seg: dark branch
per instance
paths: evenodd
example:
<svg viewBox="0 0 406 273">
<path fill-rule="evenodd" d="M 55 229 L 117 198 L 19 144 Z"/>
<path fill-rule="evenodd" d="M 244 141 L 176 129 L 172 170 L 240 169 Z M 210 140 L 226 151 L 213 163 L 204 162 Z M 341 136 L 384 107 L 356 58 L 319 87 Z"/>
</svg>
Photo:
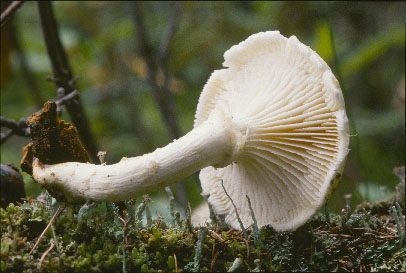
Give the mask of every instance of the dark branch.
<svg viewBox="0 0 406 273">
<path fill-rule="evenodd" d="M 55 102 L 57 105 L 57 111 L 59 115 L 61 111 L 61 109 L 60 111 L 62 105 L 65 105 L 71 103 L 72 100 L 74 103 L 78 103 L 74 100 L 78 100 L 79 98 L 79 92 L 76 90 L 75 90 L 70 93 L 62 97 L 61 97 L 58 95 L 60 98 L 55 101 Z M 58 90 L 58 94 L 60 94 L 60 93 L 64 94 L 63 88 L 59 88 Z"/>
<path fill-rule="evenodd" d="M 163 38 L 161 42 L 159 56 L 158 63 L 162 66 L 166 66 L 166 60 L 168 59 L 170 44 L 179 24 L 178 25 L 180 18 L 180 14 L 182 7 L 182 3 L 180 2 L 175 2 L 173 8 L 171 17 Z"/>
<path fill-rule="evenodd" d="M 181 8 L 182 8 L 182 2 L 175 2 L 172 10 L 172 14 L 167 28 L 165 32 L 164 36 L 161 42 L 159 55 L 158 58 L 158 65 L 163 71 L 164 76 L 164 80 L 163 89 L 169 92 L 169 73 L 167 65 L 167 61 L 169 56 L 170 50 L 169 52 L 171 42 L 174 35 L 179 24 Z"/>
<path fill-rule="evenodd" d="M 0 134 L 1 142 L 0 142 L 1 144 L 5 142 L 10 137 L 14 134 L 13 131 L 14 130 L 8 130 L 7 132 L 3 133 Z"/>
<path fill-rule="evenodd" d="M 21 5 L 25 2 L 23 1 L 14 1 L 1 13 L 0 24 L 2 28 L 8 20 L 14 13 L 17 9 L 21 7 Z"/>
<path fill-rule="evenodd" d="M 147 64 L 147 80 L 151 88 L 154 99 L 158 106 L 162 116 L 169 131 L 173 138 L 180 138 L 180 131 L 176 121 L 176 114 L 174 100 L 172 95 L 166 86 L 160 87 L 156 81 L 158 71 L 158 67 L 154 60 L 152 47 L 147 40 L 146 30 L 144 25 L 144 21 L 140 3 L 134 1 L 133 3 L 135 24 L 137 35 L 137 42 L 140 52 Z M 172 31 L 168 31 L 169 35 Z M 167 57 L 163 56 L 163 60 Z"/>
<path fill-rule="evenodd" d="M 9 128 L 10 130 L 6 131 L 5 133 L 1 133 L 1 144 L 5 142 L 7 139 L 13 135 L 16 135 L 26 137 L 30 137 L 30 130 L 26 123 L 26 121 L 28 117 L 21 118 L 18 122 L 14 120 L 12 120 L 2 116 L 0 116 L 0 123 L 1 127 Z M 61 113 L 60 114 L 61 105 L 69 103 L 73 100 L 77 99 L 79 92 L 76 90 L 61 98 L 56 100 L 55 102 L 57 105 L 57 109 L 59 116 Z M 36 112 L 36 113 L 40 113 L 41 109 Z"/>
<path fill-rule="evenodd" d="M 58 27 L 53 12 L 51 2 L 45 1 L 38 1 L 38 5 L 42 29 L 48 54 L 51 62 L 54 77 L 52 79 L 58 88 L 63 88 L 63 92 L 58 94 L 60 97 L 68 95 L 76 89 L 75 84 L 76 78 L 74 77 L 62 44 L 59 38 Z M 74 125 L 77 129 L 81 140 L 88 152 L 93 162 L 98 162 L 97 155 L 98 150 L 97 145 L 88 125 L 88 121 L 79 97 L 78 95 L 75 100 L 69 100 L 65 105 Z"/>
<path fill-rule="evenodd" d="M 1 127 L 5 127 L 11 129 L 2 134 L 1 132 L 1 144 L 5 142 L 7 139 L 13 135 L 16 135 L 25 137 L 29 137 L 30 135 L 30 131 L 26 124 L 25 123 L 25 118 L 21 119 L 17 123 L 17 121 L 6 118 L 7 117 L 0 116 L 0 123 Z"/>
<path fill-rule="evenodd" d="M 27 132 L 23 130 L 19 131 L 20 129 L 24 129 L 25 124 L 24 120 L 21 120 L 18 122 L 14 120 L 12 120 L 2 116 L 0 116 L 0 123 L 1 127 L 6 127 L 11 129 L 15 131 L 15 134 L 23 136 L 29 136 L 29 132 L 27 135 Z"/>
<path fill-rule="evenodd" d="M 38 4 L 39 10 L 42 29 L 46 45 L 47 50 L 51 63 L 54 76 L 53 80 L 58 87 L 64 87 L 66 92 L 69 92 L 69 88 L 74 87 L 71 85 L 72 75 L 71 69 L 66 55 L 62 44 L 59 38 L 59 34 L 57 24 L 55 20 L 51 3 L 47 1 L 39 1 Z"/>
</svg>

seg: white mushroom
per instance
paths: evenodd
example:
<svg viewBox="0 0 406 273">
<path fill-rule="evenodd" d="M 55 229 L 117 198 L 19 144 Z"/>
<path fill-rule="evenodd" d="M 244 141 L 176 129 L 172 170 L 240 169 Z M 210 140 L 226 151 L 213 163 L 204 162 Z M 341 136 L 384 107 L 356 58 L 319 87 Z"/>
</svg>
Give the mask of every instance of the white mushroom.
<svg viewBox="0 0 406 273">
<path fill-rule="evenodd" d="M 253 222 L 245 195 L 249 196 L 259 226 L 270 225 L 278 231 L 294 229 L 303 224 L 324 202 L 337 183 L 342 173 L 349 144 L 348 125 L 342 93 L 337 81 L 327 64 L 311 49 L 298 41 L 296 37 L 285 38 L 277 30 L 255 34 L 226 52 L 224 66 L 228 68 L 214 71 L 204 88 L 197 107 L 194 129 L 181 138 L 149 154 L 133 158 L 123 158 L 119 163 L 106 166 L 72 162 L 53 165 L 43 165 L 36 159 L 33 165 L 33 178 L 44 186 L 58 189 L 68 201 L 86 200 L 107 201 L 118 201 L 128 199 L 175 182 L 201 169 L 200 178 L 203 191 L 217 214 L 225 214 L 227 223 L 236 229 L 240 229 L 233 206 L 221 187 L 222 183 L 235 204 L 244 226 L 249 227 Z"/>
</svg>

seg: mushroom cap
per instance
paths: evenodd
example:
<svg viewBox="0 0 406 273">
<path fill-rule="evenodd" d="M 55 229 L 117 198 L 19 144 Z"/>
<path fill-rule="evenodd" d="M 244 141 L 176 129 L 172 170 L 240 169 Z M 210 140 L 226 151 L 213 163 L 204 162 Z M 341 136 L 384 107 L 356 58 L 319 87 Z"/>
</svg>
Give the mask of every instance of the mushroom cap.
<svg viewBox="0 0 406 273">
<path fill-rule="evenodd" d="M 214 109 L 220 109 L 230 117 L 234 127 L 245 136 L 245 142 L 231 164 L 222 168 L 208 167 L 201 170 L 199 176 L 204 195 L 208 195 L 208 200 L 217 214 L 226 215 L 225 222 L 236 229 L 240 229 L 234 207 L 222 188 L 221 181 L 237 208 L 238 214 L 246 228 L 252 225 L 253 221 L 246 197 L 249 195 L 258 226 L 270 225 L 277 231 L 293 230 L 305 223 L 323 204 L 337 185 L 343 171 L 349 143 L 349 129 L 342 92 L 338 82 L 329 67 L 316 52 L 300 42 L 294 35 L 287 39 L 277 31 L 269 31 L 255 34 L 225 52 L 223 65 L 226 69 L 213 71 L 201 94 L 197 108 L 194 127 L 198 127 L 206 120 Z"/>
</svg>

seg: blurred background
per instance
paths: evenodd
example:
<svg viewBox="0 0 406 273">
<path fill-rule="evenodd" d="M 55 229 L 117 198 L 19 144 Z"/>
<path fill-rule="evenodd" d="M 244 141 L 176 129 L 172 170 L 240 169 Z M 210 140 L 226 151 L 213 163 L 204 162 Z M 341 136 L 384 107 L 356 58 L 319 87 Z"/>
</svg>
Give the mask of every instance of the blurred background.
<svg viewBox="0 0 406 273">
<path fill-rule="evenodd" d="M 192 129 L 196 107 L 201 90 L 213 71 L 222 68 L 224 51 L 259 31 L 278 30 L 286 37 L 293 35 L 316 51 L 332 68 L 335 74 L 340 77 L 352 130 L 351 147 L 342 181 L 328 204 L 331 211 L 338 212 L 345 204 L 345 195 L 352 194 L 350 201 L 353 207 L 365 200 L 375 201 L 390 197 L 399 179 L 391 173 L 394 168 L 405 164 L 405 2 L 288 2 L 255 2 L 251 1 L 231 2 L 140 2 L 135 9 L 132 2 L 85 1 L 52 3 L 62 42 L 74 74 L 78 77 L 77 86 L 81 93 L 81 99 L 99 150 L 107 151 L 106 163 L 116 163 L 124 156 L 137 156 L 163 146 Z M 43 103 L 57 97 L 56 85 L 46 80 L 52 72 L 43 37 L 36 2 L 25 2 L 1 30 L 1 116 L 18 120 L 40 109 Z M 1 144 L 1 163 L 19 166 L 23 146 L 29 142 L 28 138 L 13 136 Z M 203 201 L 197 174 L 184 180 L 187 198 L 193 208 Z M 167 195 L 163 189 L 152 194 L 154 212 L 162 214 L 167 210 Z M 26 194 L 35 198 L 42 190 L 24 173 Z M 180 202 L 179 187 L 173 186 L 173 191 Z M 70 121 L 69 116 L 65 110 L 61 118 Z M 2 1 L 2 10 L 6 7 Z"/>
</svg>

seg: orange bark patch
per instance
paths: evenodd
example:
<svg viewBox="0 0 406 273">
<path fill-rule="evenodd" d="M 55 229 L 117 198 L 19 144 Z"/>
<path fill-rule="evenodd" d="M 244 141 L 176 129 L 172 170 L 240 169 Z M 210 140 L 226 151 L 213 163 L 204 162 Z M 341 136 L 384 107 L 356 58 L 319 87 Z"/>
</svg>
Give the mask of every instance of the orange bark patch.
<svg viewBox="0 0 406 273">
<path fill-rule="evenodd" d="M 33 157 L 37 158 L 44 164 L 54 164 L 66 162 L 89 162 L 89 155 L 81 143 L 76 129 L 72 124 L 58 118 L 56 102 L 46 102 L 40 114 L 35 113 L 29 118 L 27 119 L 27 123 L 30 128 L 30 131 L 32 142 L 27 145 L 23 148 L 23 157 L 21 161 L 21 168 L 27 173 L 32 174 L 32 163 Z"/>
</svg>

